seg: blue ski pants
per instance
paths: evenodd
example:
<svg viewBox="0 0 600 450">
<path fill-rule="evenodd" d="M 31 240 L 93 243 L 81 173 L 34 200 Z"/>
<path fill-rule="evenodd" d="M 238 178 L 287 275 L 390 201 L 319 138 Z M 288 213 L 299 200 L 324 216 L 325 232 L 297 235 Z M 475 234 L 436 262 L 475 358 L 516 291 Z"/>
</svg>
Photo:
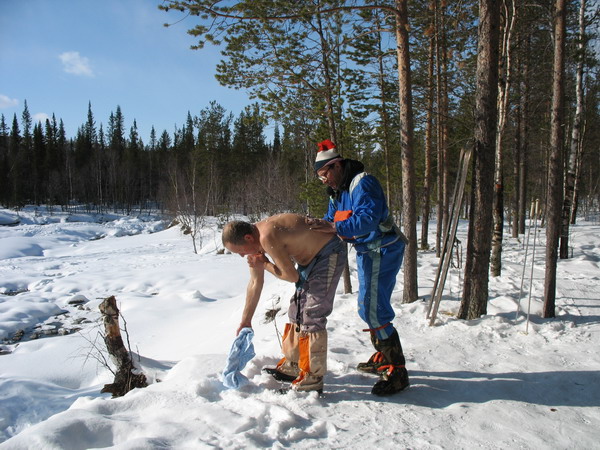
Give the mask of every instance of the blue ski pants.
<svg viewBox="0 0 600 450">
<path fill-rule="evenodd" d="M 401 239 L 393 244 L 364 252 L 357 252 L 357 264 L 359 284 L 358 309 L 359 315 L 367 324 L 369 329 L 376 334 L 378 339 L 388 339 L 395 329 L 391 323 L 395 316 L 391 303 L 391 297 L 403 259 L 405 244 Z"/>
</svg>

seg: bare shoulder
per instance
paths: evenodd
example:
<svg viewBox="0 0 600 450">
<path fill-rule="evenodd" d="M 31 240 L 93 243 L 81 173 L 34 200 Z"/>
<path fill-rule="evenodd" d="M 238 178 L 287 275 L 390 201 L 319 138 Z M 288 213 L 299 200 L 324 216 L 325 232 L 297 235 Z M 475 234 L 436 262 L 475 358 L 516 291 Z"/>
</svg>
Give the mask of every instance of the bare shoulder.
<svg viewBox="0 0 600 450">
<path fill-rule="evenodd" d="M 268 218 L 256 224 L 260 231 L 262 242 L 267 243 L 289 244 L 310 232 L 310 227 L 306 224 L 304 216 L 298 214 L 288 213 L 283 213 Z"/>
<path fill-rule="evenodd" d="M 304 217 L 298 214 L 288 213 L 282 213 L 268 218 L 256 224 L 261 232 L 261 235 L 270 235 L 285 234 L 307 230 L 308 226 L 305 222 Z"/>
<path fill-rule="evenodd" d="M 261 244 L 266 252 L 273 256 L 278 253 L 281 258 L 283 252 L 290 257 L 294 262 L 301 264 L 306 264 L 311 261 L 321 248 L 331 239 L 332 235 L 311 230 L 303 215 L 288 213 L 284 213 L 266 219 L 256 224 L 260 231 L 260 236 Z"/>
</svg>

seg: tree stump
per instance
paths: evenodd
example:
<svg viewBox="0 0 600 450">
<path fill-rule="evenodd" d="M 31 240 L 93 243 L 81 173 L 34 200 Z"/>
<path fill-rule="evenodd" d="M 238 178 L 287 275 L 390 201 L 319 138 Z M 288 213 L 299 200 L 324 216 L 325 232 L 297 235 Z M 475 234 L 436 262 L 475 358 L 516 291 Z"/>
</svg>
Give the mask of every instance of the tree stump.
<svg viewBox="0 0 600 450">
<path fill-rule="evenodd" d="M 111 359 L 116 366 L 115 377 L 112 384 L 106 384 L 101 391 L 101 393 L 111 393 L 113 398 L 122 396 L 134 388 L 147 387 L 147 381 L 145 375 L 136 369 L 131 358 L 130 352 L 124 346 L 119 325 L 119 310 L 116 304 L 116 297 L 110 296 L 99 305 L 99 309 L 102 314 L 105 328 L 105 332 L 104 341 Z"/>
</svg>

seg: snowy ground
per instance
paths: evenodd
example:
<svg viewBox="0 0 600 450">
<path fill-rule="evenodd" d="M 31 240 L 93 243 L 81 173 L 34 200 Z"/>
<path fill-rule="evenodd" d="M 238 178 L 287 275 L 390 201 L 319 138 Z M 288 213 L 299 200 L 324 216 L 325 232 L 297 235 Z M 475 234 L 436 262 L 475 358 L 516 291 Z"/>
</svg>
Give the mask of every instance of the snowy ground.
<svg viewBox="0 0 600 450">
<path fill-rule="evenodd" d="M 584 449 L 599 448 L 600 434 L 600 225 L 582 221 L 572 229 L 573 259 L 558 262 L 557 319 L 540 319 L 544 263 L 543 230 L 537 241 L 529 324 L 524 313 L 515 320 L 523 270 L 524 240 L 505 239 L 503 275 L 490 281 L 489 315 L 468 323 L 454 318 L 460 300 L 461 270 L 452 269 L 435 326 L 430 327 L 425 316 L 437 263 L 434 253 L 419 252 L 419 288 L 422 301 L 401 305 L 402 273 L 394 295 L 397 316 L 395 320 L 407 358 L 412 387 L 396 396 L 380 399 L 369 394 L 375 377 L 357 373 L 353 367 L 373 352 L 356 310 L 356 294 L 339 294 L 328 325 L 330 349 L 324 399 L 312 394 L 275 394 L 279 384 L 260 372 L 262 366 L 276 362 L 280 356 L 276 329 L 283 330 L 287 305 L 293 285 L 268 277 L 254 323 L 256 356 L 244 370 L 251 382 L 239 390 L 226 390 L 219 379 L 241 315 L 248 276 L 246 263 L 239 256 L 217 254 L 221 239 L 215 226 L 203 230 L 200 255 L 193 254 L 190 238 L 152 218 L 94 217 L 53 214 L 0 210 L 0 229 L 0 449 L 79 449 L 105 447 L 124 449 L 196 448 L 385 448 Z M 141 366 L 153 384 L 116 400 L 99 393 L 104 384 L 112 382 L 112 374 L 98 363 L 99 303 L 114 294 L 126 320 L 132 348 L 142 356 Z M 521 311 L 528 312 L 529 268 L 527 264 Z M 274 323 L 261 319 L 274 305 L 283 307 Z M 466 225 L 461 223 L 458 236 L 465 243 Z M 357 285 L 352 251 L 351 266 L 354 289 Z"/>
</svg>

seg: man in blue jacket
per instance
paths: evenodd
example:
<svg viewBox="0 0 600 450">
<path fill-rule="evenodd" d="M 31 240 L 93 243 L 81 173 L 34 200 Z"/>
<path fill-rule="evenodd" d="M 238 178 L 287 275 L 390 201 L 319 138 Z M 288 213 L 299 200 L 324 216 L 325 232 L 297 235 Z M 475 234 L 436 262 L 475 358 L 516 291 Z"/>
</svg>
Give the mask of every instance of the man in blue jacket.
<svg viewBox="0 0 600 450">
<path fill-rule="evenodd" d="M 353 244 L 357 254 L 357 266 L 359 282 L 358 311 L 361 318 L 367 323 L 373 345 L 376 351 L 367 362 L 359 363 L 357 369 L 363 372 L 380 374 L 380 380 L 371 388 L 374 395 L 389 395 L 405 389 L 409 383 L 403 352 L 398 334 L 392 323 L 395 316 L 391 303 L 391 297 L 402 262 L 406 239 L 396 225 L 389 211 L 382 187 L 375 177 L 366 173 L 362 162 L 342 158 L 335 149 L 335 144 L 328 139 L 319 144 L 314 168 L 321 181 L 327 185 L 330 198 L 328 211 L 323 219 L 307 219 L 312 229 L 324 232 L 335 233 L 347 242 Z"/>
</svg>

